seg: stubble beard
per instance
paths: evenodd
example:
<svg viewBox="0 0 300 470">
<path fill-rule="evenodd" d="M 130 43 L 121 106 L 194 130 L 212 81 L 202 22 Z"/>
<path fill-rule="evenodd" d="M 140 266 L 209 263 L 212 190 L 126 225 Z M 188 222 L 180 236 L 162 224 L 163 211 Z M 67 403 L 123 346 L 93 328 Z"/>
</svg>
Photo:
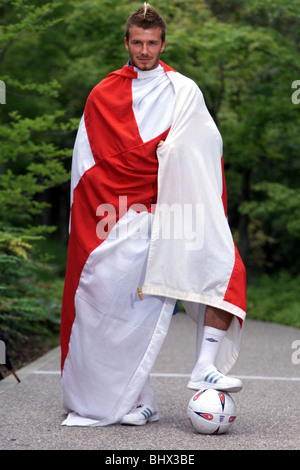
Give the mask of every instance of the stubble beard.
<svg viewBox="0 0 300 470">
<path fill-rule="evenodd" d="M 160 53 L 155 59 L 154 63 L 152 65 L 145 63 L 147 64 L 142 64 L 138 65 L 134 60 L 130 54 L 130 61 L 131 65 L 136 67 L 140 70 L 143 71 L 147 71 L 155 69 L 158 66 L 160 58 Z"/>
</svg>

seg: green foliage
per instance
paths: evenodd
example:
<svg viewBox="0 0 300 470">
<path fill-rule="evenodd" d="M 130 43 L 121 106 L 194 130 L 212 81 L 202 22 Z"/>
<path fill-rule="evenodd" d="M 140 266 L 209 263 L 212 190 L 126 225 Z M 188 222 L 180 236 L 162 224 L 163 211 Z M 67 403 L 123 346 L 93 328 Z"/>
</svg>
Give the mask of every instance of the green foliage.
<svg viewBox="0 0 300 470">
<path fill-rule="evenodd" d="M 299 290 L 300 276 L 293 276 L 289 273 L 285 271 L 281 271 L 271 276 L 263 275 L 255 279 L 248 287 L 248 318 L 255 319 L 261 321 L 266 321 L 278 323 L 298 328 L 300 328 L 299 305 Z"/>
<path fill-rule="evenodd" d="M 8 341 L 19 342 L 25 341 L 30 334 L 49 335 L 59 331 L 60 308 L 62 289 L 60 281 L 56 279 L 54 267 L 33 260 L 34 250 L 33 244 L 38 241 L 39 236 L 26 235 L 25 231 L 19 230 L 12 233 L 7 230 L 0 233 L 0 313 L 1 331 Z"/>
<path fill-rule="evenodd" d="M 21 66 L 16 67 L 16 60 L 21 51 L 23 56 L 27 46 L 37 44 L 44 31 L 59 23 L 59 19 L 50 17 L 59 4 L 41 2 L 37 5 L 27 1 L 15 1 L 1 6 L 6 22 L 0 26 L 0 70 L 6 72 L 0 76 L 5 81 L 9 96 L 6 105 L 1 107 L 0 126 L 1 151 L 0 158 L 0 302 L 0 328 L 6 340 L 15 339 L 21 341 L 34 332 L 44 335 L 58 330 L 61 301 L 53 269 L 49 264 L 43 264 L 36 250 L 36 246 L 42 236 L 55 230 L 55 226 L 40 223 L 44 210 L 51 205 L 45 198 L 45 192 L 69 180 L 69 166 L 66 162 L 70 159 L 71 149 L 62 145 L 61 137 L 73 131 L 77 127 L 78 119 L 66 119 L 65 114 L 58 106 L 49 106 L 49 98 L 54 99 L 58 97 L 60 86 L 54 77 L 48 81 L 36 81 L 41 77 L 31 69 L 23 71 Z M 42 281 L 48 272 L 48 282 Z M 10 100 L 10 93 L 18 98 Z M 32 48 L 28 55 L 34 55 Z"/>
<path fill-rule="evenodd" d="M 268 220 L 270 216 L 274 216 L 274 225 L 280 230 L 298 238 L 300 237 L 300 190 L 298 189 L 289 188 L 283 184 L 279 183 L 265 182 L 253 186 L 253 191 L 255 191 L 267 194 L 267 197 L 260 201 L 250 201 L 241 205 L 241 211 L 251 214 L 255 218 L 259 218 L 262 220 Z"/>
<path fill-rule="evenodd" d="M 71 150 L 57 147 L 46 135 L 52 132 L 66 132 L 78 125 L 72 121 L 60 124 L 58 121 L 63 112 L 57 112 L 52 115 L 45 114 L 34 118 L 23 118 L 16 112 L 9 113 L 10 123 L 1 125 L 0 136 L 2 142 L 0 162 L 6 170 L 2 174 L 0 178 L 0 218 L 15 225 L 31 222 L 33 216 L 41 213 L 44 208 L 48 205 L 45 201 L 37 200 L 36 196 L 46 190 L 63 183 L 69 180 L 69 174 L 63 160 L 71 158 Z"/>
</svg>

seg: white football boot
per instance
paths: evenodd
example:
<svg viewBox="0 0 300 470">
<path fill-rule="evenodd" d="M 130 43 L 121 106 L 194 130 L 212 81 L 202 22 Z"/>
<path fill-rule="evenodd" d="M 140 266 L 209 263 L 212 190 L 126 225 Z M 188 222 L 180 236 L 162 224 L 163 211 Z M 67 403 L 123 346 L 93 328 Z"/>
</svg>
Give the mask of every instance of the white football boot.
<svg viewBox="0 0 300 470">
<path fill-rule="evenodd" d="M 138 404 L 127 414 L 121 419 L 120 423 L 130 425 L 144 425 L 149 422 L 156 422 L 159 418 L 158 411 L 156 406 L 149 406 L 141 404 Z"/>
<path fill-rule="evenodd" d="M 242 383 L 239 379 L 231 377 L 226 376 L 221 373 L 217 370 L 212 368 L 203 372 L 202 374 L 195 379 L 188 382 L 187 388 L 198 391 L 203 388 L 210 388 L 221 391 L 230 392 L 239 392 L 242 388 Z"/>
</svg>

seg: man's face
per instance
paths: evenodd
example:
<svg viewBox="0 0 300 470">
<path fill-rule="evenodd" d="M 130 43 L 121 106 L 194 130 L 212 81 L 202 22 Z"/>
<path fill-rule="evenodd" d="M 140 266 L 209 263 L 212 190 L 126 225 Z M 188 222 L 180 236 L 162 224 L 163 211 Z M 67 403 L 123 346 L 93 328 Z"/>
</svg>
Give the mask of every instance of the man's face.
<svg viewBox="0 0 300 470">
<path fill-rule="evenodd" d="M 125 39 L 125 46 L 130 56 L 131 65 L 135 66 L 144 71 L 151 70 L 157 67 L 160 58 L 160 54 L 164 48 L 165 44 L 161 39 L 161 28 L 154 28 L 144 29 L 136 26 L 132 26 L 129 31 L 129 40 Z"/>
</svg>

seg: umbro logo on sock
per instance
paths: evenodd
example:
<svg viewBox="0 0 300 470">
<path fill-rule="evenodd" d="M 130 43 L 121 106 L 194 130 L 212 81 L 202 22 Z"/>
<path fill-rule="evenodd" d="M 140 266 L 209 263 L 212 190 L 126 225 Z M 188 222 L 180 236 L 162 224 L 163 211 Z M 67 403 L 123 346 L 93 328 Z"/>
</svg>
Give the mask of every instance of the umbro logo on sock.
<svg viewBox="0 0 300 470">
<path fill-rule="evenodd" d="M 219 342 L 213 338 L 204 338 L 208 341 L 213 342 Z"/>
</svg>

